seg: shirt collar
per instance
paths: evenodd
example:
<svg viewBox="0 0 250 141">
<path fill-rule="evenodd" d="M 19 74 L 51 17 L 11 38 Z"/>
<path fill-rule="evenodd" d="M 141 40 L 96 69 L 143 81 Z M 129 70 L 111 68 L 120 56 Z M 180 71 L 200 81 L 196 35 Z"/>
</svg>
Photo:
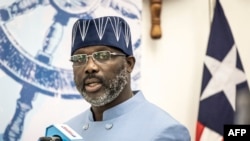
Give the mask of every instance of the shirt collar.
<svg viewBox="0 0 250 141">
<path fill-rule="evenodd" d="M 106 110 L 105 112 L 104 110 L 103 117 L 103 121 L 109 120 L 115 118 L 116 118 L 134 109 L 138 105 L 145 100 L 145 99 L 141 91 L 133 91 L 134 95 L 134 96 L 127 100 L 111 108 Z M 92 122 L 93 120 L 94 122 L 93 117 L 91 110 L 88 111 L 90 111 L 89 118 Z"/>
</svg>

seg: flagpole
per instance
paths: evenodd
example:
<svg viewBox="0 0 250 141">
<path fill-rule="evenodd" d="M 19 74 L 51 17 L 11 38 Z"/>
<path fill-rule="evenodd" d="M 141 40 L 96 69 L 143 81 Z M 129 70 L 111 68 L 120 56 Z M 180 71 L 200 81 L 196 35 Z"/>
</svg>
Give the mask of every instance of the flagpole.
<svg viewBox="0 0 250 141">
<path fill-rule="evenodd" d="M 210 29 L 211 29 L 213 18 L 215 8 L 216 4 L 216 0 L 208 0 L 209 12 L 208 14 L 209 18 L 209 23 Z"/>
</svg>

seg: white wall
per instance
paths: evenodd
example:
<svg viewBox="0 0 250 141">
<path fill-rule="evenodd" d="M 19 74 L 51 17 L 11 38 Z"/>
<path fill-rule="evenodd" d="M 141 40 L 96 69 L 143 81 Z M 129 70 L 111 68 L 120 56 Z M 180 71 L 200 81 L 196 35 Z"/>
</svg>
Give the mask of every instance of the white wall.
<svg viewBox="0 0 250 141">
<path fill-rule="evenodd" d="M 195 137 L 195 131 L 198 112 L 200 90 L 202 77 L 203 61 L 207 46 L 210 25 L 209 12 L 209 6 L 210 0 L 163 0 L 162 6 L 161 17 L 162 39 L 153 40 L 150 36 L 151 21 L 150 8 L 149 6 L 150 0 L 143 0 L 142 22 L 142 72 L 141 87 L 148 100 L 158 105 L 170 113 L 174 117 L 186 126 L 190 131 L 193 141 Z M 249 81 L 250 79 L 250 15 L 250 1 L 244 0 L 220 0 L 223 7 L 232 31 L 246 73 Z"/>
</svg>

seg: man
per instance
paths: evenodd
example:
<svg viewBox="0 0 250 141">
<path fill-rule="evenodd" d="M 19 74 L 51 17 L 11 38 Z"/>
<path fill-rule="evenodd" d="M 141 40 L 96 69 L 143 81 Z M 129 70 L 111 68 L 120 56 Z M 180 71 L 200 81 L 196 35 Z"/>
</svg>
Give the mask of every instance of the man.
<svg viewBox="0 0 250 141">
<path fill-rule="evenodd" d="M 163 110 L 147 101 L 144 97 L 141 91 L 132 91 L 131 88 L 130 76 L 135 64 L 135 58 L 133 55 L 133 51 L 129 26 L 123 18 L 111 16 L 92 19 L 78 19 L 73 26 L 71 60 L 73 63 L 74 81 L 78 90 L 87 102 L 91 104 L 91 108 L 65 123 L 78 133 L 87 141 L 190 141 L 190 136 L 188 130 Z"/>
</svg>

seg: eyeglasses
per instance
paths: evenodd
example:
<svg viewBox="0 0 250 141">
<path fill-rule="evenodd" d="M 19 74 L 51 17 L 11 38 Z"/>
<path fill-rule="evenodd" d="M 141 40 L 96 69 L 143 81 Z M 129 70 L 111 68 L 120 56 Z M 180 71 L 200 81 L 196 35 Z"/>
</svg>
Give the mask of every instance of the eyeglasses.
<svg viewBox="0 0 250 141">
<path fill-rule="evenodd" d="M 70 61 L 73 62 L 73 66 L 81 66 L 86 64 L 88 60 L 89 57 L 91 56 L 93 60 L 101 63 L 105 63 L 107 61 L 111 59 L 111 56 L 126 56 L 125 54 L 117 53 L 112 53 L 109 51 L 97 51 L 99 52 L 95 52 L 90 55 L 84 54 L 78 54 L 71 56 Z"/>
</svg>

